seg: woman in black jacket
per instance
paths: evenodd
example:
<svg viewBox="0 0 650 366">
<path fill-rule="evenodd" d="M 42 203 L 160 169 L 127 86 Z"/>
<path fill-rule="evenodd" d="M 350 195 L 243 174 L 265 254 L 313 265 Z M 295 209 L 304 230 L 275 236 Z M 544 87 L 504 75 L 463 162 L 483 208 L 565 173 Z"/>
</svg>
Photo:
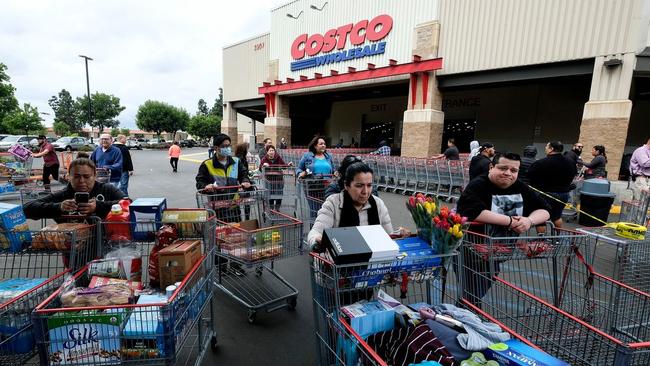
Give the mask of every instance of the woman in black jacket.
<svg viewBox="0 0 650 366">
<path fill-rule="evenodd" d="M 583 163 L 583 165 L 587 170 L 584 175 L 585 179 L 594 178 L 606 178 L 607 176 L 606 166 L 607 162 L 607 158 L 604 145 L 595 145 L 592 150 L 592 156 L 594 156 L 591 162 L 587 163 Z"/>
</svg>

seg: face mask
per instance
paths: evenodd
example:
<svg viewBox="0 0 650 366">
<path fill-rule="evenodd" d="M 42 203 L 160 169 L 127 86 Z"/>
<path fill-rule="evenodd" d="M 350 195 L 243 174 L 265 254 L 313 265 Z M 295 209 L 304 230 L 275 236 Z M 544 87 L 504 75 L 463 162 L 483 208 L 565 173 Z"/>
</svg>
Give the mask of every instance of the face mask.
<svg viewBox="0 0 650 366">
<path fill-rule="evenodd" d="M 222 147 L 224 148 L 220 148 L 220 154 L 223 156 L 228 156 L 226 157 L 232 156 L 232 148 L 230 147 Z"/>
</svg>

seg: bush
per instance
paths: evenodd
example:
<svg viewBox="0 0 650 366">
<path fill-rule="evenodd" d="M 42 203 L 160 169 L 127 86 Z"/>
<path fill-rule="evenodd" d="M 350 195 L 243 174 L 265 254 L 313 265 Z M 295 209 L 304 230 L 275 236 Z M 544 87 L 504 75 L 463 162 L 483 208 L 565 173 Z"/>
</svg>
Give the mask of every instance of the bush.
<svg viewBox="0 0 650 366">
<path fill-rule="evenodd" d="M 78 151 L 85 152 L 93 152 L 94 150 L 94 148 L 90 146 L 81 146 L 78 150 Z"/>
</svg>

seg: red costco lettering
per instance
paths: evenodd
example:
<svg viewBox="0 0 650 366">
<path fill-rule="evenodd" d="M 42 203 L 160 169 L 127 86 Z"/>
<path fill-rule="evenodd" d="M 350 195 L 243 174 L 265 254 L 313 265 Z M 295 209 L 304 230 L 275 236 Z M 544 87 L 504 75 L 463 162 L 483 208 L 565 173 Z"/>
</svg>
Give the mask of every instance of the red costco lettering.
<svg viewBox="0 0 650 366">
<path fill-rule="evenodd" d="M 302 59 L 306 56 L 314 56 L 320 53 L 326 53 L 336 49 L 340 50 L 346 47 L 347 40 L 349 34 L 350 43 L 355 46 L 363 44 L 366 40 L 374 42 L 383 39 L 392 31 L 393 21 L 392 17 L 386 14 L 382 14 L 369 21 L 364 19 L 354 24 L 350 23 L 337 28 L 326 31 L 324 35 L 317 33 L 311 35 L 305 34 L 299 35 L 293 42 L 291 48 L 291 56 L 296 60 Z"/>
</svg>

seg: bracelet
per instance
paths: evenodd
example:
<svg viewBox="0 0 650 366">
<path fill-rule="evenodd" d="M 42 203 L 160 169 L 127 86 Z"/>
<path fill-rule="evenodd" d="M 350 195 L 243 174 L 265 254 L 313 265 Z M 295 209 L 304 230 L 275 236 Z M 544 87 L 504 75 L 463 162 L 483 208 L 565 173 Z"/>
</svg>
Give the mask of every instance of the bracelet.
<svg viewBox="0 0 650 366">
<path fill-rule="evenodd" d="M 509 223 L 507 227 L 508 229 L 511 228 L 511 227 L 513 220 L 511 216 L 508 216 L 510 221 L 509 222 Z"/>
<path fill-rule="evenodd" d="M 532 219 L 529 217 L 526 218 L 529 220 L 531 228 L 532 227 L 536 225 L 534 224 Z"/>
</svg>

